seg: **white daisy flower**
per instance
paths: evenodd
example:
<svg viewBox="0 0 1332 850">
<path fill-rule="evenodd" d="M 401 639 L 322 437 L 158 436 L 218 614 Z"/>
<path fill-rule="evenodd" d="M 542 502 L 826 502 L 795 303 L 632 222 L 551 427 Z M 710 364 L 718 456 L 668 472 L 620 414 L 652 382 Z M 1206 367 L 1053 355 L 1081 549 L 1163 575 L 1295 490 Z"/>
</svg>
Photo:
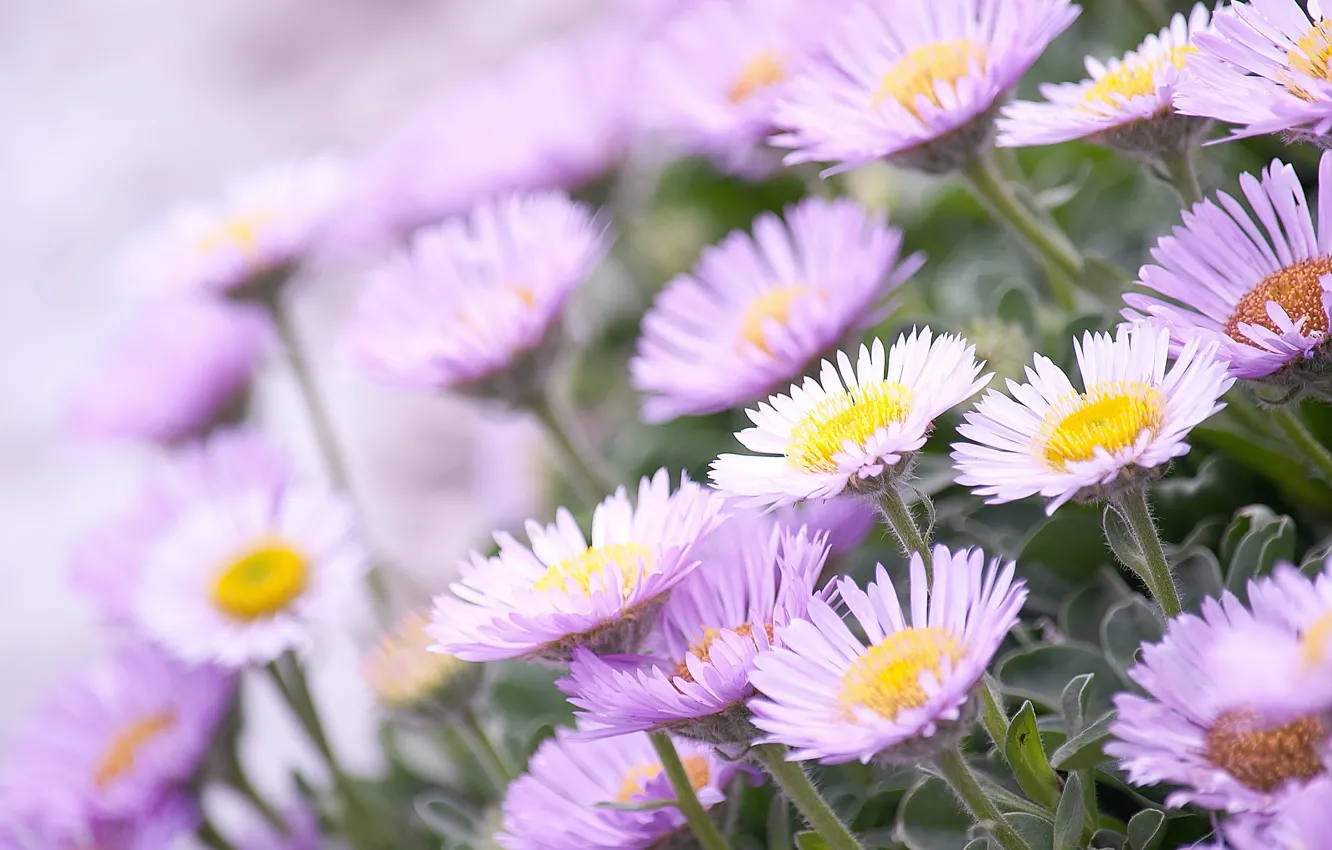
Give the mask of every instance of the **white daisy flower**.
<svg viewBox="0 0 1332 850">
<path fill-rule="evenodd" d="M 886 354 L 880 339 L 861 347 L 855 368 L 846 353 L 838 352 L 838 368 L 825 359 L 819 380 L 812 377 L 746 412 L 755 426 L 735 434 L 738 440 L 756 455 L 723 454 L 713 463 L 711 476 L 717 489 L 747 506 L 785 506 L 807 499 L 831 499 L 845 492 L 876 492 L 908 466 L 909 455 L 923 446 L 935 418 L 985 387 L 991 375 L 979 376 L 984 363 L 976 362 L 974 347 L 961 337 L 946 334 L 934 339 L 929 327 L 901 336 Z"/>
</svg>

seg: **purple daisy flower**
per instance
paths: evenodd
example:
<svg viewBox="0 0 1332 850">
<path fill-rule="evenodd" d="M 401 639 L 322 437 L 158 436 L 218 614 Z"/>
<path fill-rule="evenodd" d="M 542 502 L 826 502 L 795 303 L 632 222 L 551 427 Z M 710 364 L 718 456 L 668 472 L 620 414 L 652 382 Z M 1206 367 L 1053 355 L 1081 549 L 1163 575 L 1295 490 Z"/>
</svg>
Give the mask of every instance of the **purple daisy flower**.
<svg viewBox="0 0 1332 850">
<path fill-rule="evenodd" d="M 1324 775 L 1295 791 L 1270 815 L 1245 814 L 1226 820 L 1220 831 L 1225 839 L 1225 847 L 1231 850 L 1315 850 L 1326 846 L 1332 831 L 1332 780 Z"/>
<path fill-rule="evenodd" d="M 162 795 L 188 781 L 207 751 L 215 729 L 230 703 L 235 677 L 214 667 L 189 667 L 171 659 L 150 644 L 136 644 L 118 651 L 111 660 L 81 674 L 57 690 L 16 735 L 6 763 L 0 769 L 0 808 L 38 835 L 73 839 L 111 821 L 134 822 L 149 818 Z"/>
<path fill-rule="evenodd" d="M 191 846 L 187 843 L 199 826 L 201 815 L 197 803 L 184 792 L 171 791 L 130 820 L 97 820 L 75 826 L 67 822 L 60 828 L 43 834 L 28 824 L 0 822 L 0 848 L 7 850 L 153 850 Z"/>
<path fill-rule="evenodd" d="M 643 321 L 644 331 L 630 369 L 635 388 L 646 394 L 642 414 L 647 422 L 664 422 L 679 416 L 713 413 L 765 397 L 775 389 L 798 379 L 809 365 L 843 343 L 850 334 L 881 321 L 892 308 L 885 299 L 924 263 L 920 253 L 901 259 L 902 233 L 850 200 L 810 199 L 786 210 L 784 222 L 772 213 L 760 216 L 753 224 L 753 235 L 738 231 L 704 252 L 691 274 L 679 276 L 664 289 Z"/>
<path fill-rule="evenodd" d="M 915 553 L 910 562 L 910 623 L 903 614 L 894 585 L 880 564 L 874 581 L 863 591 L 845 576 L 836 582 L 837 592 L 868 638 L 868 645 L 855 635 L 830 604 L 818 598 L 809 603 L 808 619 L 795 620 L 776 636 L 785 645 L 758 656 L 750 681 L 762 695 L 750 701 L 754 725 L 768 733 L 760 742 L 791 746 L 790 760 L 816 759 L 826 763 L 865 762 L 878 758 L 915 762 L 956 743 L 974 717 L 972 693 L 1017 617 L 1027 595 L 1023 581 L 1013 579 L 1014 565 L 986 561 L 978 548 L 954 552 L 937 545 L 933 553 L 933 587 L 928 589 L 922 559 Z"/>
<path fill-rule="evenodd" d="M 416 235 L 409 250 L 397 256 L 373 277 L 360 302 L 348 337 L 353 359 L 372 377 L 403 388 L 429 391 L 456 387 L 503 393 L 526 387 L 532 376 L 525 373 L 543 369 L 567 300 L 603 257 L 607 246 L 606 227 L 588 208 L 556 192 L 510 197 L 478 207 L 469 217 L 453 219 Z"/>
<path fill-rule="evenodd" d="M 271 334 L 268 320 L 260 310 L 222 301 L 198 298 L 153 305 L 98 363 L 93 377 L 81 388 L 71 410 L 71 426 L 77 434 L 93 437 L 175 443 L 201 436 L 243 405 L 250 383 Z"/>
<path fill-rule="evenodd" d="M 1126 294 L 1124 316 L 1132 320 L 1148 315 L 1170 328 L 1172 345 L 1178 349 L 1194 339 L 1215 344 L 1233 376 L 1243 379 L 1262 379 L 1313 356 L 1325 340 L 1332 314 L 1332 181 L 1332 155 L 1324 154 L 1319 169 L 1318 225 L 1314 222 L 1299 178 L 1292 167 L 1275 160 L 1258 178 L 1243 173 L 1238 182 L 1253 211 L 1252 215 L 1234 198 L 1223 192 L 1183 213 L 1183 224 L 1161 240 L 1152 252 L 1156 265 L 1144 265 L 1139 274 L 1141 284 L 1154 294 Z"/>
<path fill-rule="evenodd" d="M 725 517 L 722 497 L 682 476 L 679 489 L 672 493 L 669 476 L 664 469 L 639 484 L 637 504 L 632 506 L 624 486 L 600 503 L 593 512 L 590 543 L 566 508 L 558 510 L 555 523 L 545 527 L 530 519 L 526 526 L 530 549 L 505 532 L 495 533 L 500 553 L 492 559 L 475 553 L 461 565 L 462 580 L 452 585 L 452 595 L 438 595 L 429 634 L 436 640 L 436 649 L 471 662 L 523 657 L 566 662 L 578 645 L 602 654 L 635 652 L 654 623 L 667 594 L 700 565 L 695 550 Z"/>
<path fill-rule="evenodd" d="M 830 558 L 840 557 L 857 548 L 874 529 L 879 519 L 879 513 L 873 505 L 861 499 L 843 497 L 824 500 L 811 500 L 779 508 L 769 514 L 778 524 L 791 531 L 805 526 L 811 535 L 825 535 Z"/>
<path fill-rule="evenodd" d="M 655 657 L 601 658 L 585 650 L 575 650 L 569 677 L 558 683 L 578 709 L 583 737 L 604 737 L 659 729 L 719 744 L 747 744 L 755 735 L 745 704 L 754 691 L 748 679 L 757 656 L 780 644 L 773 636 L 791 621 L 803 617 L 828 553 L 823 537 L 811 539 L 804 528 L 794 535 L 764 521 L 742 522 L 733 520 L 709 543 L 702 567 L 672 593 L 647 644 Z"/>
<path fill-rule="evenodd" d="M 503 826 L 493 839 L 503 850 L 646 850 L 683 829 L 686 821 L 675 806 L 636 811 L 620 811 L 602 806 L 606 803 L 642 803 L 676 798 L 647 734 L 638 733 L 597 740 L 581 740 L 573 729 L 558 729 L 554 737 L 543 742 L 530 761 L 527 772 L 511 784 L 503 805 Z M 702 806 L 709 808 L 724 800 L 724 792 L 739 766 L 718 756 L 710 745 L 679 739 L 674 743 Z"/>
<path fill-rule="evenodd" d="M 1249 3 L 1233 2 L 1213 16 L 1213 31 L 1199 34 L 1195 42 L 1199 52 L 1189 57 L 1175 93 L 1174 105 L 1181 114 L 1207 117 L 1243 126 L 1233 132 L 1231 139 L 1291 130 L 1298 135 L 1324 136 L 1332 127 L 1332 19 L 1325 17 L 1319 0 L 1307 0 L 1308 14 L 1296 0 L 1255 0 Z"/>
<path fill-rule="evenodd" d="M 824 53 L 790 82 L 774 112 L 776 124 L 789 131 L 773 138 L 772 145 L 795 149 L 785 158 L 787 163 L 836 162 L 835 172 L 881 158 L 930 172 L 952 171 L 964 164 L 991 135 L 994 109 L 1050 42 L 1070 25 L 1080 11 L 1066 0 L 947 0 L 922 8 L 916 0 L 877 0 L 859 5 L 843 16 Z"/>
</svg>

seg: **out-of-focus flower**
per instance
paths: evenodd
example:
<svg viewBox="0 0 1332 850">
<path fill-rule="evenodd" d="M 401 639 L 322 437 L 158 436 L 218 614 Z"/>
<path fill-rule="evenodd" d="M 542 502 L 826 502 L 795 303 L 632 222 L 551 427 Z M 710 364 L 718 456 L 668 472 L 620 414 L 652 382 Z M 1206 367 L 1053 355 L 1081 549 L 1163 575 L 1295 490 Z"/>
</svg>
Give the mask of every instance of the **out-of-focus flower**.
<svg viewBox="0 0 1332 850">
<path fill-rule="evenodd" d="M 101 360 L 74 400 L 70 416 L 72 429 L 81 436 L 176 443 L 203 435 L 242 406 L 271 330 L 265 316 L 255 308 L 200 297 L 153 305 Z"/>
<path fill-rule="evenodd" d="M 286 834 L 280 834 L 268 821 L 258 825 L 235 842 L 235 850 L 319 850 L 326 846 L 320 830 L 317 812 L 307 802 L 301 801 L 283 808 L 283 817 L 286 827 Z"/>
<path fill-rule="evenodd" d="M 1225 839 L 1224 847 L 1230 850 L 1313 850 L 1325 846 L 1332 833 L 1332 779 L 1323 776 L 1292 792 L 1272 814 L 1246 814 L 1226 820 L 1220 830 Z"/>
<path fill-rule="evenodd" d="M 931 172 L 949 172 L 963 165 L 991 138 L 996 108 L 1052 40 L 1070 25 L 1080 10 L 1065 0 L 947 0 L 935 4 L 923 15 L 918 0 L 878 0 L 853 7 L 840 21 L 824 52 L 788 84 L 774 112 L 776 125 L 789 131 L 773 138 L 772 144 L 793 149 L 786 162 L 833 162 L 840 171 L 883 157 L 903 166 Z"/>
<path fill-rule="evenodd" d="M 604 803 L 642 803 L 676 798 L 647 734 L 639 733 L 597 740 L 580 740 L 574 729 L 558 729 L 554 737 L 542 743 L 531 760 L 528 771 L 511 785 L 503 805 L 503 827 L 494 840 L 505 850 L 645 850 L 685 829 L 684 817 L 674 805 L 626 812 L 604 807 Z M 701 804 L 708 809 L 722 801 L 727 787 L 738 768 L 736 762 L 720 758 L 710 745 L 679 739 L 674 743 Z"/>
<path fill-rule="evenodd" d="M 1309 0 L 1307 13 L 1296 0 L 1254 0 L 1248 3 L 1234 1 L 1213 15 L 1213 31 L 1198 34 L 1195 41 L 1199 52 L 1189 57 L 1175 93 L 1175 107 L 1180 114 L 1207 117 L 1242 126 L 1233 132 L 1232 139 L 1283 131 L 1318 138 L 1332 130 L 1332 71 L 1328 70 L 1332 52 L 1332 20 L 1324 16 L 1319 0 Z"/>
<path fill-rule="evenodd" d="M 1133 155 L 1150 157 L 1183 151 L 1196 146 L 1208 122 L 1194 117 L 1177 116 L 1172 105 L 1175 87 L 1188 56 L 1198 51 L 1192 44 L 1194 36 L 1208 27 L 1210 13 L 1203 3 L 1196 4 L 1188 18 L 1178 13 L 1160 34 L 1149 35 L 1137 49 L 1106 64 L 1089 56 L 1084 60 L 1090 78 L 1078 83 L 1044 84 L 1039 89 L 1046 102 L 1016 102 L 1005 107 L 998 122 L 999 145 L 1016 147 L 1053 144 L 1085 138 Z"/>
<path fill-rule="evenodd" d="M 781 506 L 807 499 L 827 499 L 846 494 L 877 493 L 910 468 L 910 456 L 924 445 L 934 419 L 980 390 L 988 381 L 966 340 L 952 335 L 933 336 L 928 328 L 901 336 L 886 355 L 881 339 L 861 348 L 856 367 L 844 352 L 837 352 L 840 370 L 824 360 L 820 381 L 812 378 L 746 412 L 756 426 L 735 434 L 739 441 L 756 455 L 722 454 L 711 466 L 715 487 L 747 506 Z"/>
<path fill-rule="evenodd" d="M 878 522 L 879 516 L 875 507 L 860 499 L 845 497 L 823 500 L 813 500 L 779 508 L 770 514 L 778 525 L 793 531 L 805 526 L 811 535 L 825 535 L 830 557 L 845 555 L 859 546 L 870 533 Z"/>
<path fill-rule="evenodd" d="M 1077 391 L 1063 371 L 1045 356 L 1037 354 L 1026 384 L 1007 383 L 1013 398 L 991 389 L 957 430 L 967 441 L 952 446 L 960 483 L 995 504 L 1038 495 L 1048 499 L 1047 514 L 1071 499 L 1102 500 L 1159 473 L 1164 465 L 1188 452 L 1187 435 L 1192 428 L 1224 406 L 1219 399 L 1233 382 L 1216 354 L 1216 343 L 1189 342 L 1168 371 L 1169 333 L 1164 327 L 1144 323 L 1121 327 L 1115 335 L 1088 333 L 1073 345 L 1086 391 Z"/>
<path fill-rule="evenodd" d="M 434 718 L 445 716 L 467 704 L 480 684 L 484 668 L 461 660 L 450 654 L 430 651 L 432 640 L 427 633 L 429 611 L 412 611 L 407 614 L 392 631 L 383 636 L 378 646 L 367 655 L 362 664 L 362 672 L 382 704 L 391 709 Z"/>
<path fill-rule="evenodd" d="M 146 644 L 135 644 L 119 650 L 109 661 L 80 674 L 57 690 L 16 735 L 5 764 L 0 769 L 0 809 L 36 834 L 57 844 L 101 831 L 115 832 L 112 824 L 150 823 L 161 798 L 190 779 L 207 750 L 218 723 L 228 708 L 235 677 L 215 667 L 189 667 L 167 657 L 159 648 Z M 139 846 L 127 841 L 113 846 Z M 134 831 L 126 825 L 127 838 Z"/>
<path fill-rule="evenodd" d="M 724 518 L 721 497 L 682 476 L 680 487 L 673 493 L 665 469 L 640 482 L 637 504 L 632 506 L 623 486 L 594 509 L 590 544 L 566 508 L 558 510 L 555 523 L 545 527 L 530 519 L 526 526 L 530 548 L 503 531 L 495 534 L 499 555 L 491 559 L 475 553 L 461 567 L 462 577 L 449 594 L 437 596 L 430 632 L 438 649 L 472 662 L 522 657 L 567 661 L 576 647 L 583 646 L 599 654 L 635 653 L 655 622 L 667 594 L 699 566 L 694 550 Z"/>
<path fill-rule="evenodd" d="M 605 225 L 587 208 L 556 192 L 521 197 L 513 196 L 477 208 L 469 217 L 450 220 L 416 236 L 409 250 L 394 258 L 372 279 L 361 300 L 350 331 L 349 346 L 356 363 L 373 378 L 415 390 L 465 389 L 518 401 L 541 381 L 567 300 L 603 257 L 607 246 Z"/>
<path fill-rule="evenodd" d="M 642 415 L 650 422 L 715 412 L 768 396 L 776 387 L 797 380 L 812 361 L 841 345 L 850 333 L 878 322 L 888 313 L 887 297 L 920 267 L 924 259 L 918 253 L 900 261 L 901 232 L 849 200 L 809 199 L 785 212 L 786 222 L 769 213 L 757 218 L 752 235 L 737 231 L 704 252 L 692 274 L 679 276 L 667 286 L 643 320 L 644 332 L 630 367 L 635 387 L 646 394 Z"/>
<path fill-rule="evenodd" d="M 868 645 L 855 635 L 828 603 L 819 598 L 809 603 L 809 618 L 794 621 L 776 635 L 785 646 L 760 655 L 750 681 L 762 694 L 750 702 L 754 724 L 767 733 L 760 741 L 790 746 L 792 760 L 816 759 L 828 763 L 874 760 L 917 761 L 956 744 L 974 718 L 972 694 L 1008 631 L 1014 626 L 1027 594 L 1024 584 L 1013 579 L 1014 564 L 985 563 L 982 551 L 974 549 L 955 552 L 938 545 L 933 552 L 933 587 L 928 589 L 922 559 L 914 553 L 910 563 L 910 622 L 900 608 L 897 592 L 882 565 L 864 592 L 845 576 L 837 582 L 837 592 L 868 637 Z"/>
<path fill-rule="evenodd" d="M 584 737 L 607 737 L 632 732 L 665 729 L 682 736 L 720 744 L 747 745 L 755 735 L 746 704 L 753 691 L 748 679 L 756 657 L 779 643 L 773 637 L 792 620 L 804 616 L 828 552 L 822 538 L 811 539 L 805 529 L 794 535 L 762 521 L 744 522 L 733 520 L 711 542 L 704 565 L 673 592 L 648 643 L 654 655 L 603 659 L 585 650 L 575 651 L 569 677 L 559 683 L 580 711 L 580 727 Z"/>
<path fill-rule="evenodd" d="M 308 252 L 343 192 L 345 174 L 342 162 L 323 156 L 255 173 L 230 185 L 216 203 L 192 202 L 177 208 L 159 229 L 146 235 L 129 249 L 124 273 L 128 287 L 151 294 L 212 293 L 243 294 L 248 285 L 260 286 L 273 275 L 281 275 Z"/>
</svg>

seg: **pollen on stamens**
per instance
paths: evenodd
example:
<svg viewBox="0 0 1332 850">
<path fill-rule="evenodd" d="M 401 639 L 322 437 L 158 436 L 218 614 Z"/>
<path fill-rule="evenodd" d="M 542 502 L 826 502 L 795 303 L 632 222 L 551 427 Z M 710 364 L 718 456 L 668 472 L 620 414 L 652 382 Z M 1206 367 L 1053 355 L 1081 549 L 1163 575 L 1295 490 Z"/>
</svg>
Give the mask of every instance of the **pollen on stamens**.
<svg viewBox="0 0 1332 850">
<path fill-rule="evenodd" d="M 625 774 L 616 798 L 616 802 L 629 802 L 646 791 L 646 786 L 663 773 L 662 765 L 658 762 L 635 764 Z M 681 761 L 691 785 L 696 791 L 707 785 L 711 778 L 710 767 L 707 757 L 699 755 L 681 757 Z"/>
<path fill-rule="evenodd" d="M 752 346 L 767 354 L 771 354 L 765 339 L 765 329 L 770 321 L 782 325 L 787 324 L 792 307 L 800 298 L 811 291 L 809 287 L 792 285 L 772 288 L 753 298 L 741 318 L 737 344 Z"/>
<path fill-rule="evenodd" d="M 94 769 L 93 780 L 96 786 L 103 789 L 131 770 L 143 747 L 159 736 L 172 728 L 177 721 L 175 716 L 167 711 L 143 717 L 128 725 L 113 737 L 110 744 Z"/>
<path fill-rule="evenodd" d="M 918 47 L 899 59 L 883 76 L 873 96 L 872 105 L 876 108 L 886 100 L 892 100 L 919 118 L 918 99 L 922 97 L 937 107 L 942 106 L 936 87 L 941 84 L 952 88 L 975 67 L 984 71 L 986 60 L 986 51 L 984 45 L 965 39 L 928 44 Z"/>
<path fill-rule="evenodd" d="M 762 90 L 782 82 L 786 76 L 786 68 L 781 54 L 775 51 L 764 51 L 755 55 L 741 68 L 727 94 L 728 100 L 733 104 L 738 105 L 750 99 Z"/>
<path fill-rule="evenodd" d="M 1154 94 L 1157 88 L 1156 75 L 1169 64 L 1179 69 L 1183 68 L 1189 55 L 1198 52 L 1196 48 L 1186 45 L 1172 48 L 1168 51 L 1147 57 L 1136 56 L 1104 74 L 1085 92 L 1084 99 L 1089 106 L 1101 104 L 1116 106 L 1123 100 Z"/>
<path fill-rule="evenodd" d="M 1264 327 L 1276 333 L 1281 333 L 1268 314 L 1267 306 L 1270 301 L 1279 304 L 1293 322 L 1305 320 L 1302 331 L 1306 336 L 1328 332 L 1329 326 L 1327 312 L 1323 305 L 1323 289 L 1320 277 L 1332 273 L 1332 258 L 1321 257 L 1298 261 L 1281 269 L 1265 278 L 1239 299 L 1234 311 L 1224 325 L 1224 332 L 1235 341 L 1257 346 L 1240 331 L 1239 325 L 1245 323 Z"/>
<path fill-rule="evenodd" d="M 1332 82 L 1332 22 L 1321 20 L 1310 28 L 1304 36 L 1296 40 L 1293 47 L 1288 51 L 1287 57 L 1290 67 L 1311 78 Z M 1307 101 L 1315 100 L 1314 96 L 1299 86 L 1294 79 L 1283 81 L 1288 90 L 1297 97 Z"/>
<path fill-rule="evenodd" d="M 686 658 L 677 663 L 672 673 L 672 678 L 681 678 L 688 682 L 695 681 L 687 666 L 687 656 L 692 655 L 704 663 L 711 663 L 710 652 L 713 644 L 725 630 L 709 627 L 704 630 L 703 636 L 700 641 L 690 646 Z M 730 630 L 742 638 L 751 638 L 754 626 L 750 623 L 745 623 L 735 628 Z M 769 623 L 764 625 L 769 644 L 774 640 L 773 624 Z"/>
<path fill-rule="evenodd" d="M 602 576 L 613 566 L 619 567 L 622 583 L 622 594 L 627 597 L 637 583 L 640 571 L 646 572 L 652 564 L 652 551 L 644 545 L 635 543 L 617 543 L 587 549 L 575 556 L 563 560 L 552 566 L 535 582 L 534 587 L 541 591 L 565 590 L 571 582 L 586 594 L 601 586 Z"/>
<path fill-rule="evenodd" d="M 1165 399 L 1159 389 L 1145 383 L 1129 381 L 1118 381 L 1096 386 L 1083 393 L 1076 393 L 1050 408 L 1038 440 L 1038 453 L 1052 470 L 1063 471 L 1069 463 L 1091 460 L 1099 449 L 1111 454 L 1133 445 L 1145 429 L 1156 433 L 1164 423 Z"/>
<path fill-rule="evenodd" d="M 922 675 L 928 673 L 937 681 L 941 678 L 945 663 L 955 664 L 964 656 L 964 647 L 954 635 L 940 627 L 905 628 L 888 635 L 856 660 L 844 675 L 839 699 L 847 715 L 853 718 L 855 709 L 868 709 L 889 720 L 894 720 L 903 710 L 919 708 L 927 703 L 928 695 L 921 681 Z"/>
<path fill-rule="evenodd" d="M 1322 720 L 1315 716 L 1309 716 L 1278 726 L 1262 725 L 1258 713 L 1240 710 L 1223 713 L 1215 721 L 1206 734 L 1206 755 L 1209 761 L 1221 768 L 1247 787 L 1264 792 L 1271 792 L 1289 780 L 1307 781 L 1325 772 L 1321 753 L 1330 733 Z"/>
<path fill-rule="evenodd" d="M 807 472 L 833 473 L 839 470 L 835 455 L 844 451 L 844 445 L 848 442 L 856 446 L 864 446 L 871 436 L 881 428 L 904 421 L 909 414 L 913 398 L 912 390 L 896 382 L 884 381 L 856 387 L 827 397 L 814 406 L 792 430 L 785 455 L 792 465 Z"/>
</svg>

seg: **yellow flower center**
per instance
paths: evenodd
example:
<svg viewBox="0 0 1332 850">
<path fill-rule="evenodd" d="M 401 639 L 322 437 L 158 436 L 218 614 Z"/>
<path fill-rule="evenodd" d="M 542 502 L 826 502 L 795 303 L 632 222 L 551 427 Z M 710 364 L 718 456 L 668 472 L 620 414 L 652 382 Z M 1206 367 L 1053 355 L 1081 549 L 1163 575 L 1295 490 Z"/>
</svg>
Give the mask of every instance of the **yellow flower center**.
<svg viewBox="0 0 1332 850">
<path fill-rule="evenodd" d="M 696 657 L 705 664 L 710 662 L 710 650 L 714 642 L 722 635 L 723 629 L 706 627 L 702 639 L 689 647 L 688 654 Z M 677 664 L 672 673 L 672 677 L 679 677 L 691 683 L 695 680 L 687 667 L 687 657 Z M 752 623 L 745 623 L 731 630 L 742 638 L 751 638 L 753 630 Z M 774 637 L 772 624 L 768 623 L 764 627 L 770 644 Z"/>
<path fill-rule="evenodd" d="M 635 797 L 644 793 L 647 785 L 663 773 L 662 765 L 656 761 L 632 766 L 626 774 L 621 784 L 620 790 L 615 799 L 619 802 L 630 802 Z M 706 786 L 710 778 L 710 770 L 707 758 L 701 755 L 694 755 L 681 758 L 687 775 L 692 786 L 696 791 Z"/>
<path fill-rule="evenodd" d="M 230 249 L 249 259 L 258 254 L 260 238 L 264 229 L 274 218 L 272 213 L 264 211 L 251 211 L 227 217 L 201 238 L 198 243 L 198 252 L 206 255 L 221 250 Z"/>
<path fill-rule="evenodd" d="M 1280 726 L 1262 726 L 1255 712 L 1241 710 L 1223 713 L 1215 721 L 1206 734 L 1206 756 L 1209 761 L 1224 770 L 1247 787 L 1269 793 L 1291 779 L 1307 781 L 1325 772 L 1321 755 L 1329 730 L 1317 716 L 1308 716 Z"/>
<path fill-rule="evenodd" d="M 1164 415 L 1164 398 L 1159 390 L 1145 383 L 1122 381 L 1097 386 L 1085 393 L 1074 395 L 1067 403 L 1055 405 L 1046 415 L 1041 452 L 1048 465 L 1053 469 L 1062 471 L 1070 462 L 1090 460 L 1098 448 L 1110 453 L 1132 446 L 1144 429 L 1156 432 L 1162 426 Z"/>
<path fill-rule="evenodd" d="M 807 472 L 835 473 L 839 468 L 833 456 L 842 451 L 846 442 L 862 447 L 876 431 L 892 423 L 904 421 L 909 413 L 913 395 L 909 389 L 895 382 L 883 381 L 828 396 L 813 407 L 793 429 L 785 454 L 791 465 Z"/>
<path fill-rule="evenodd" d="M 277 542 L 257 547 L 225 568 L 216 579 L 212 594 L 215 605 L 234 620 L 249 621 L 273 615 L 283 610 L 305 590 L 308 578 L 308 566 L 306 557 L 286 544 Z"/>
<path fill-rule="evenodd" d="M 761 90 L 781 82 L 785 79 L 786 71 L 781 55 L 775 51 L 764 51 L 755 55 L 741 68 L 727 94 L 728 100 L 733 104 L 739 105 L 752 97 Z"/>
<path fill-rule="evenodd" d="M 984 70 L 986 59 L 985 46 L 969 40 L 955 40 L 924 45 L 913 50 L 897 61 L 883 76 L 873 96 L 872 105 L 877 109 L 884 100 L 891 99 L 919 118 L 917 99 L 923 97 L 937 107 L 943 106 L 936 91 L 937 85 L 955 86 L 956 82 L 968 74 L 973 64 Z"/>
<path fill-rule="evenodd" d="M 1301 637 L 1301 643 L 1306 663 L 1313 665 L 1321 664 L 1325 660 L 1329 643 L 1332 642 L 1332 611 L 1316 619 L 1303 633 Z"/>
<path fill-rule="evenodd" d="M 1182 70 L 1189 54 L 1198 52 L 1196 48 L 1187 45 L 1172 48 L 1166 52 L 1149 57 L 1137 57 L 1100 77 L 1085 93 L 1085 101 L 1090 105 L 1101 103 L 1117 107 L 1120 98 L 1129 99 L 1134 97 L 1154 94 L 1157 87 L 1155 75 L 1169 63 Z"/>
<path fill-rule="evenodd" d="M 94 770 L 93 780 L 96 787 L 102 790 L 132 769 L 140 749 L 159 735 L 171 729 L 177 723 L 174 714 L 164 712 L 139 719 L 115 735 Z"/>
<path fill-rule="evenodd" d="M 433 642 L 426 632 L 428 617 L 420 611 L 414 611 L 405 616 L 397 629 L 383 637 L 378 647 L 368 654 L 362 666 L 362 673 L 380 700 L 389 706 L 404 707 L 416 704 L 441 688 L 457 674 L 462 672 L 470 665 L 453 655 L 431 651 L 429 647 Z"/>
<path fill-rule="evenodd" d="M 920 681 L 923 673 L 929 672 L 937 679 L 941 678 L 945 659 L 955 665 L 964 655 L 962 644 L 950 632 L 938 627 L 909 628 L 888 635 L 856 660 L 843 677 L 840 700 L 847 717 L 854 718 L 853 708 L 867 708 L 892 721 L 902 710 L 923 707 L 928 697 Z"/>
<path fill-rule="evenodd" d="M 787 324 L 792 306 L 799 298 L 811 290 L 806 286 L 784 286 L 767 290 L 752 299 L 746 309 L 740 323 L 739 342 L 741 346 L 745 344 L 752 345 L 767 354 L 772 354 L 766 344 L 764 330 L 769 321 L 782 325 Z"/>
<path fill-rule="evenodd" d="M 1267 313 L 1267 302 L 1275 302 L 1283 308 L 1293 323 L 1306 318 L 1303 331 L 1306 335 L 1327 332 L 1329 326 L 1327 314 L 1322 301 L 1323 291 L 1320 279 L 1323 275 L 1332 274 L 1332 258 L 1312 258 L 1298 261 L 1271 274 L 1240 298 L 1234 311 L 1224 326 L 1224 332 L 1234 340 L 1251 345 L 1256 345 L 1239 331 L 1239 323 L 1245 323 L 1263 326 L 1275 332 L 1281 333 Z"/>
<path fill-rule="evenodd" d="M 637 543 L 617 543 L 587 549 L 575 556 L 561 561 L 550 567 L 535 583 L 535 588 L 544 592 L 557 590 L 564 591 L 569 583 L 575 584 L 585 593 L 591 593 L 594 586 L 600 587 L 603 574 L 614 565 L 618 565 L 621 573 L 623 594 L 627 596 L 637 583 L 640 570 L 647 573 L 652 563 L 652 552 L 648 547 Z"/>
<path fill-rule="evenodd" d="M 1309 29 L 1305 36 L 1301 37 L 1289 51 L 1287 57 L 1290 67 L 1312 78 L 1332 82 L 1332 70 L 1328 67 L 1332 59 L 1332 22 L 1320 21 Z M 1287 88 L 1294 95 L 1307 101 L 1313 101 L 1315 97 L 1298 85 L 1294 79 L 1283 81 Z"/>
</svg>

